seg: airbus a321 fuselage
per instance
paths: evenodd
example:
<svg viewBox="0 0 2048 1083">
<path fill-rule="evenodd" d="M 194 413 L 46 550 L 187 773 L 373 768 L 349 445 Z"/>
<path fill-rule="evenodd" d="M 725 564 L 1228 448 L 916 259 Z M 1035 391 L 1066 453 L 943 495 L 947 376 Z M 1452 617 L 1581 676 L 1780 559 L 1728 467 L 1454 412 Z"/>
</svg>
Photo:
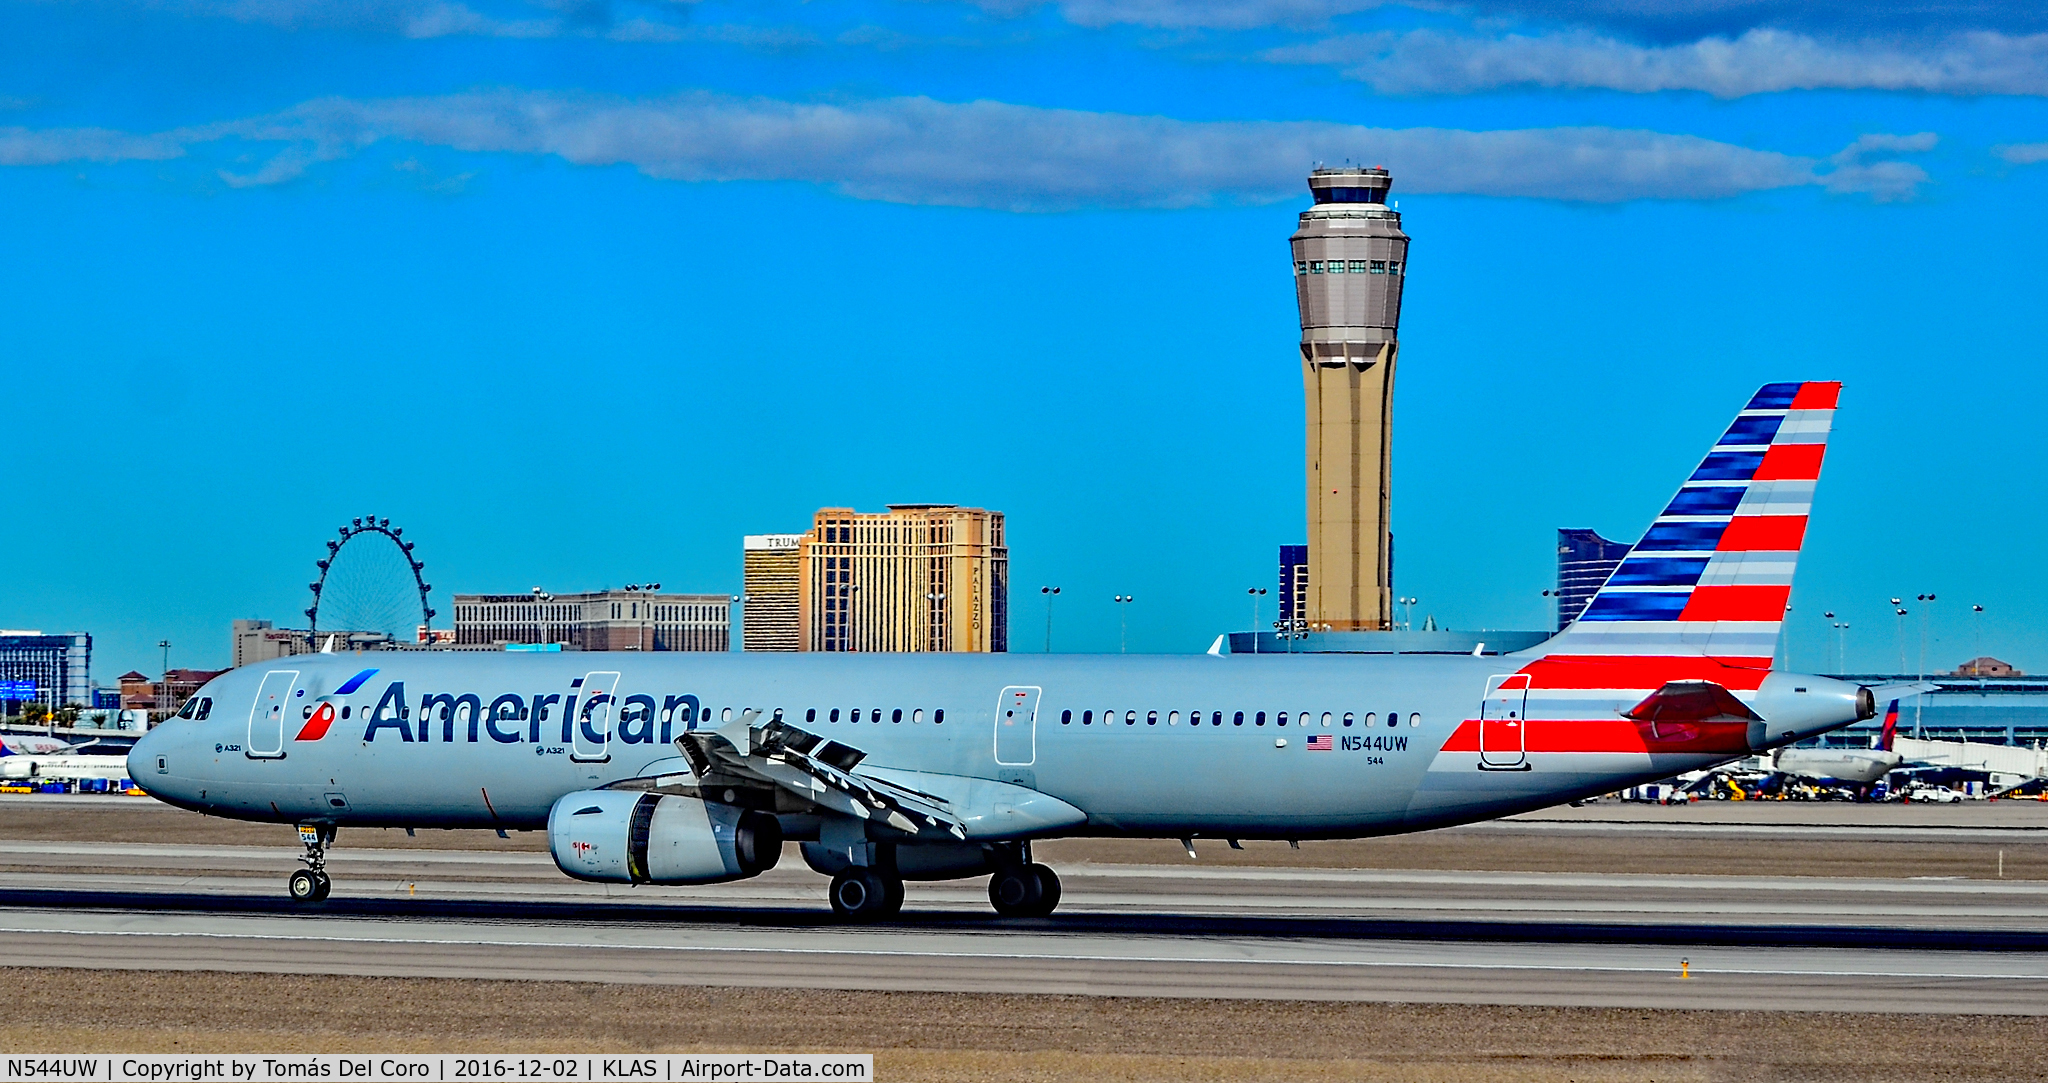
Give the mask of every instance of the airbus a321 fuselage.
<svg viewBox="0 0 2048 1083">
<path fill-rule="evenodd" d="M 1856 684 L 1770 670 L 1840 385 L 1796 382 L 1761 388 L 1577 621 L 1543 645 L 1514 655 L 1208 655 L 1184 656 L 379 652 L 301 656 L 233 671 L 208 683 L 177 717 L 137 742 L 131 776 L 157 799 L 214 815 L 298 825 L 307 864 L 290 879 L 294 898 L 326 896 L 325 852 L 339 827 L 546 829 L 557 866 L 575 878 L 626 883 L 695 884 L 747 878 L 774 866 L 788 839 L 830 884 L 835 911 L 862 920 L 900 909 L 904 880 L 990 876 L 990 901 L 1004 915 L 1046 915 L 1059 901 L 1059 878 L 1030 857 L 1031 840 L 1062 836 L 1314 839 L 1392 834 L 1494 818 L 1715 765 L 1873 716 L 1872 693 Z"/>
</svg>

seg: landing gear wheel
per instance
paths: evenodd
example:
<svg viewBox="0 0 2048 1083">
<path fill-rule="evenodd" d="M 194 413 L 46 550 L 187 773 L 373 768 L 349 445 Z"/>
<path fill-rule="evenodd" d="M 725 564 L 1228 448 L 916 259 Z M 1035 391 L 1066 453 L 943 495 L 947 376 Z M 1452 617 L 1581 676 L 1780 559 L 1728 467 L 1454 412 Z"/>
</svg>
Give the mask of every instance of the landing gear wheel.
<svg viewBox="0 0 2048 1083">
<path fill-rule="evenodd" d="M 1033 916 L 1049 916 L 1056 908 L 1061 898 L 1062 889 L 1060 880 L 1051 868 L 1042 864 L 1032 864 L 1027 868 L 1034 873 L 1040 885 L 1040 898 L 1034 910 Z"/>
<path fill-rule="evenodd" d="M 902 893 L 901 882 L 869 868 L 851 868 L 834 877 L 828 892 L 835 914 L 843 918 L 856 921 L 872 921 L 890 916 L 901 905 Z"/>
<path fill-rule="evenodd" d="M 299 902 L 318 902 L 324 895 L 322 888 L 326 886 L 321 882 L 324 878 L 307 869 L 293 871 L 288 882 L 289 893 L 293 900 Z"/>
<path fill-rule="evenodd" d="M 989 895 L 992 906 L 999 915 L 1006 917 L 1025 917 L 1038 916 L 1043 897 L 1044 883 L 1034 869 L 1041 866 L 1015 865 L 1001 868 L 990 878 Z"/>
<path fill-rule="evenodd" d="M 331 879 L 325 872 L 318 872 L 314 874 L 317 882 L 317 889 L 312 901 L 323 901 L 328 898 L 331 891 Z"/>
</svg>

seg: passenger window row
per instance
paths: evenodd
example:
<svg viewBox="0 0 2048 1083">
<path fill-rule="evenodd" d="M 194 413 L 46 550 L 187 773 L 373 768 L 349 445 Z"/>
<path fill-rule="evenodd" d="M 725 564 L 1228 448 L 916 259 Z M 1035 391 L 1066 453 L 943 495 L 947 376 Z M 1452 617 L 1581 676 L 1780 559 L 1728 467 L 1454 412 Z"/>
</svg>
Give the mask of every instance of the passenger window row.
<svg viewBox="0 0 2048 1083">
<path fill-rule="evenodd" d="M 1319 720 L 1321 728 L 1331 728 L 1338 716 L 1331 712 L 1299 711 L 1292 714 L 1282 711 L 1273 713 L 1272 721 L 1275 726 L 1315 726 Z M 1375 712 L 1365 712 L 1362 717 L 1352 712 L 1344 712 L 1341 716 L 1342 727 L 1381 725 L 1381 716 Z M 1232 726 L 1244 726 L 1249 718 L 1254 727 L 1268 725 L 1268 713 L 1236 711 L 1229 716 Z M 1141 711 L 1123 710 L 1120 721 L 1126 726 L 1136 726 L 1140 720 Z M 1204 725 L 1205 711 L 1188 711 L 1186 725 L 1192 728 Z M 1142 712 L 1144 724 L 1157 727 L 1162 721 L 1161 712 L 1153 709 Z M 1213 727 L 1224 726 L 1225 711 L 1206 712 L 1207 724 Z M 1105 710 L 1100 713 L 1100 725 L 1109 726 L 1119 721 L 1119 711 Z M 1097 724 L 1096 711 L 1084 710 L 1079 713 L 1078 724 L 1085 726 Z M 1384 715 L 1386 727 L 1399 727 L 1402 723 L 1401 711 L 1389 711 Z M 1181 725 L 1182 713 L 1176 710 L 1164 712 L 1164 723 L 1169 726 Z M 1062 710 L 1060 720 L 1062 725 L 1073 725 L 1077 720 L 1074 710 Z M 1418 711 L 1407 714 L 1407 725 L 1419 728 L 1423 718 Z"/>
<path fill-rule="evenodd" d="M 884 722 L 884 709 L 878 708 L 867 709 L 855 708 L 846 711 L 844 721 L 850 724 L 861 723 L 865 720 L 869 724 Z M 887 721 L 899 724 L 907 720 L 914 724 L 920 724 L 925 720 L 926 712 L 922 709 L 912 709 L 907 712 L 899 707 L 888 711 Z M 829 724 L 842 722 L 842 709 L 829 709 L 826 720 Z M 808 709 L 805 714 L 805 723 L 817 723 L 820 713 L 818 709 Z M 944 724 L 944 709 L 934 709 L 931 713 L 932 724 Z M 778 709 L 774 714 L 778 720 L 782 715 Z"/>
</svg>

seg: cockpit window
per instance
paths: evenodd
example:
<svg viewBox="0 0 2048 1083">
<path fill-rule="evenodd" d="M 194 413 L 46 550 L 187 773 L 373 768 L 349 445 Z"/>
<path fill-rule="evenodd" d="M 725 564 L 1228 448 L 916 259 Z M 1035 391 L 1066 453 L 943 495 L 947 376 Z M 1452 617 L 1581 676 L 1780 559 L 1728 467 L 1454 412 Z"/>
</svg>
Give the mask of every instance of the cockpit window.
<svg viewBox="0 0 2048 1083">
<path fill-rule="evenodd" d="M 207 720 L 209 716 L 211 707 L 211 701 L 210 697 L 204 697 L 199 700 L 199 704 L 197 712 L 195 716 L 196 720 L 203 721 Z"/>
<path fill-rule="evenodd" d="M 196 720 L 200 701 L 197 697 L 188 700 L 177 713 L 176 717 L 188 720 Z"/>
</svg>

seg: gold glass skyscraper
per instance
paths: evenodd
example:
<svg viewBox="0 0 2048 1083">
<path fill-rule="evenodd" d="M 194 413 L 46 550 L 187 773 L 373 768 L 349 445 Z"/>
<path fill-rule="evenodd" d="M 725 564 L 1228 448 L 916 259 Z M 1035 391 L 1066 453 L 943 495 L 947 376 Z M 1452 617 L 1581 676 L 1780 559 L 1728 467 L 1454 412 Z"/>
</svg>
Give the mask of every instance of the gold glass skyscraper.
<svg viewBox="0 0 2048 1083">
<path fill-rule="evenodd" d="M 901 504 L 883 513 L 861 513 L 849 508 L 824 508 L 815 513 L 813 529 L 804 535 L 759 535 L 746 538 L 746 649 L 868 652 L 1007 651 L 1007 555 L 1002 512 L 935 504 Z"/>
<path fill-rule="evenodd" d="M 1391 628 L 1391 543 L 1389 534 L 1391 401 L 1402 290 L 1406 275 L 1408 238 L 1400 229 L 1400 215 L 1386 204 L 1392 179 L 1384 168 L 1315 169 L 1307 179 L 1316 204 L 1302 213 L 1291 243 L 1301 328 L 1300 351 L 1305 390 L 1308 559 L 1306 621 L 1311 628 L 1339 631 L 1380 630 Z"/>
</svg>

